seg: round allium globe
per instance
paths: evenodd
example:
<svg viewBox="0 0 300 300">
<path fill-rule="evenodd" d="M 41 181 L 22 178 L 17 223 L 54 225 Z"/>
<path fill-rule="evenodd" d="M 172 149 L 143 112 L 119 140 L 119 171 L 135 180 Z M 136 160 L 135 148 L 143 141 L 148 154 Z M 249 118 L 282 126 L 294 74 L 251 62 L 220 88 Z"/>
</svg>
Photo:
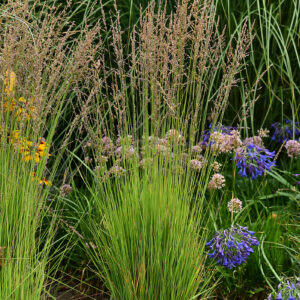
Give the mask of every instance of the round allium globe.
<svg viewBox="0 0 300 300">
<path fill-rule="evenodd" d="M 214 174 L 208 184 L 208 188 L 211 189 L 222 189 L 225 185 L 225 177 L 221 174 L 217 173 L 215 174 Z"/>
<path fill-rule="evenodd" d="M 298 141 L 294 140 L 290 140 L 286 142 L 285 147 L 287 151 L 288 156 L 292 158 L 296 158 L 297 159 L 300 154 L 300 143 Z"/>
<path fill-rule="evenodd" d="M 228 210 L 233 213 L 236 213 L 242 210 L 242 203 L 238 198 L 234 198 L 230 200 L 227 205 Z"/>
</svg>

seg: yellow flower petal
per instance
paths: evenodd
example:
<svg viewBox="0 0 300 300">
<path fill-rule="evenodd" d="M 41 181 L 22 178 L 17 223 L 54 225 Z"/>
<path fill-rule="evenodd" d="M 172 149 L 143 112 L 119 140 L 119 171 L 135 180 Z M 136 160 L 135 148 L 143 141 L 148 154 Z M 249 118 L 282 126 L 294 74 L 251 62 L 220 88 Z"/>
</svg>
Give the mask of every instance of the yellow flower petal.
<svg viewBox="0 0 300 300">
<path fill-rule="evenodd" d="M 16 75 L 13 71 L 9 72 L 9 69 L 7 69 L 5 74 L 4 83 L 4 90 L 5 94 L 12 96 L 13 95 L 15 91 L 16 79 Z"/>
<path fill-rule="evenodd" d="M 34 158 L 36 163 L 39 163 L 40 161 L 40 157 L 38 153 L 35 153 L 35 157 Z"/>
</svg>

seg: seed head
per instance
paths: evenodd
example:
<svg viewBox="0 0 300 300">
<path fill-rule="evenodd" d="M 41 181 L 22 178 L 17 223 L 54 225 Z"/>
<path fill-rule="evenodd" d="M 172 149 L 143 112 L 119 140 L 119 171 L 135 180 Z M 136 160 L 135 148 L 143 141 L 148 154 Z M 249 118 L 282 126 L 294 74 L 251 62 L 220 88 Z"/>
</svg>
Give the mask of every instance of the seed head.
<svg viewBox="0 0 300 300">
<path fill-rule="evenodd" d="M 287 151 L 289 157 L 297 159 L 300 154 L 300 143 L 298 141 L 294 140 L 290 140 L 286 143 L 285 147 Z"/>
<path fill-rule="evenodd" d="M 237 213 L 242 210 L 242 203 L 238 198 L 234 198 L 232 199 L 228 202 L 227 207 L 230 212 Z"/>
<path fill-rule="evenodd" d="M 214 174 L 208 184 L 208 188 L 211 189 L 222 189 L 225 185 L 225 180 L 224 176 L 218 173 Z"/>
<path fill-rule="evenodd" d="M 199 172 L 203 166 L 203 160 L 193 159 L 190 161 L 190 165 L 191 169 L 195 170 L 195 171 Z"/>
</svg>

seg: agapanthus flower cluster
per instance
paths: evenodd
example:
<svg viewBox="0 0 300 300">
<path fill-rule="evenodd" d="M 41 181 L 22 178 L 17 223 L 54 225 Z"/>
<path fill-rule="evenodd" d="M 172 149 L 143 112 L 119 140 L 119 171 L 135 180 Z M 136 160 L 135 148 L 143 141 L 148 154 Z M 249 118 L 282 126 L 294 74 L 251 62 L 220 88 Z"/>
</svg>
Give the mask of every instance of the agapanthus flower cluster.
<svg viewBox="0 0 300 300">
<path fill-rule="evenodd" d="M 300 174 L 294 174 L 292 175 L 298 179 L 300 179 Z M 300 185 L 300 180 L 296 182 L 295 181 L 294 185 Z"/>
<path fill-rule="evenodd" d="M 298 278 L 295 280 L 283 280 L 278 286 L 277 290 L 276 295 L 269 294 L 268 300 L 276 299 L 277 300 L 299 300 L 300 298 L 300 279 Z"/>
<path fill-rule="evenodd" d="M 293 125 L 293 121 L 286 119 L 284 124 L 282 125 L 278 122 L 272 124 L 271 127 L 273 130 L 273 134 L 271 140 L 280 143 L 282 143 L 286 141 L 291 139 L 296 138 L 296 139 L 300 137 L 300 122 L 294 122 L 294 124 Z M 294 138 L 293 135 L 293 130 L 294 132 Z"/>
<path fill-rule="evenodd" d="M 242 210 L 242 200 L 241 202 L 238 198 L 234 198 L 232 199 L 228 202 L 227 207 L 229 211 L 229 212 L 236 213 Z"/>
<path fill-rule="evenodd" d="M 249 144 L 245 147 L 238 148 L 235 154 L 235 163 L 238 169 L 239 169 L 238 173 L 243 177 L 251 176 L 251 179 L 257 179 L 257 177 L 263 175 L 266 170 L 270 171 L 275 164 L 274 158 L 275 156 L 275 151 L 272 152 L 267 149 L 257 146 L 253 144 Z"/>
<path fill-rule="evenodd" d="M 289 157 L 297 159 L 300 154 L 300 143 L 298 141 L 294 140 L 290 140 L 286 142 L 285 147 L 287 151 L 287 153 Z"/>
<path fill-rule="evenodd" d="M 208 254 L 209 257 L 215 259 L 219 265 L 227 267 L 231 269 L 247 261 L 250 255 L 254 251 L 251 246 L 258 246 L 259 244 L 258 240 L 254 236 L 254 231 L 249 231 L 247 227 L 243 227 L 237 224 L 228 229 L 218 231 L 213 238 L 213 239 L 206 244 L 212 252 Z"/>
</svg>

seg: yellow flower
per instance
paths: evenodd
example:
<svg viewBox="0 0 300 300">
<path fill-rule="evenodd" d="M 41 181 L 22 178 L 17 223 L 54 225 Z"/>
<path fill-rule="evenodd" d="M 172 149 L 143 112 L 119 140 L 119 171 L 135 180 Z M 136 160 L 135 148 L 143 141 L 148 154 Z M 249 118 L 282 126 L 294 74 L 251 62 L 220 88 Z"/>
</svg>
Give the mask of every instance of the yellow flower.
<svg viewBox="0 0 300 300">
<path fill-rule="evenodd" d="M 19 121 L 21 120 L 23 115 L 25 115 L 27 121 L 28 120 L 35 118 L 35 114 L 34 114 L 36 110 L 34 106 L 34 98 L 27 99 L 23 97 L 21 97 L 16 101 L 15 97 L 16 75 L 12 70 L 11 73 L 8 69 L 5 74 L 4 83 L 4 93 L 5 93 L 7 97 L 5 97 L 4 102 L 4 106 L 5 110 L 9 110 L 11 112 L 16 108 L 15 116 L 18 120 Z"/>
<path fill-rule="evenodd" d="M 25 162 L 29 162 L 30 160 L 34 159 L 35 163 L 40 163 L 40 162 L 45 155 L 47 159 L 50 155 L 51 154 L 45 152 L 47 152 L 49 148 L 49 144 L 47 144 L 45 139 L 44 138 L 40 138 L 40 142 L 39 143 L 35 143 L 21 136 L 19 130 L 12 130 L 14 131 L 8 133 L 7 136 L 7 142 L 8 142 L 12 145 L 13 149 L 19 153 L 25 161 Z"/>
<path fill-rule="evenodd" d="M 32 157 L 29 151 L 27 151 L 23 153 L 23 157 L 25 161 L 25 162 L 29 162 L 32 158 Z"/>
<path fill-rule="evenodd" d="M 8 101 L 7 99 L 4 103 L 4 106 L 5 110 L 9 110 L 11 112 L 14 110 L 16 103 L 14 100 Z"/>
<path fill-rule="evenodd" d="M 8 133 L 8 141 L 9 139 L 11 143 L 17 142 L 19 140 L 20 134 L 19 130 L 14 130 L 10 133 Z"/>
<path fill-rule="evenodd" d="M 38 181 L 39 184 L 43 184 L 47 185 L 52 186 L 52 182 L 49 180 L 45 178 L 38 179 L 36 178 L 36 174 L 34 171 L 32 175 L 32 180 L 34 181 Z"/>
<path fill-rule="evenodd" d="M 26 141 L 26 145 L 28 148 L 33 146 L 33 142 L 28 140 Z"/>
<path fill-rule="evenodd" d="M 38 153 L 35 153 L 34 159 L 36 163 L 39 163 L 41 158 Z"/>
<path fill-rule="evenodd" d="M 5 74 L 4 83 L 4 91 L 6 95 L 13 97 L 15 93 L 16 77 L 16 76 L 15 72 L 11 71 L 10 73 L 9 69 L 7 69 Z"/>
<path fill-rule="evenodd" d="M 18 100 L 18 102 L 20 102 L 26 104 L 27 102 L 27 101 L 24 97 L 20 97 Z"/>
<path fill-rule="evenodd" d="M 51 181 L 45 178 L 44 178 L 40 180 L 40 184 L 43 184 L 47 185 L 52 186 L 52 185 Z"/>
<path fill-rule="evenodd" d="M 37 163 L 38 162 L 42 159 L 45 154 L 45 151 L 47 151 L 49 147 L 49 146 L 46 142 L 44 138 L 41 138 L 40 142 L 37 148 L 37 151 L 35 159 Z M 50 155 L 51 154 L 47 154 L 47 159 Z"/>
<path fill-rule="evenodd" d="M 34 98 L 32 98 L 29 100 L 25 99 L 24 97 L 20 97 L 18 100 L 19 107 L 16 112 L 15 114 L 19 122 L 22 118 L 22 115 L 25 115 L 26 119 L 27 120 L 34 119 L 35 117 L 34 112 L 35 114 L 35 107 L 33 106 Z"/>
</svg>

